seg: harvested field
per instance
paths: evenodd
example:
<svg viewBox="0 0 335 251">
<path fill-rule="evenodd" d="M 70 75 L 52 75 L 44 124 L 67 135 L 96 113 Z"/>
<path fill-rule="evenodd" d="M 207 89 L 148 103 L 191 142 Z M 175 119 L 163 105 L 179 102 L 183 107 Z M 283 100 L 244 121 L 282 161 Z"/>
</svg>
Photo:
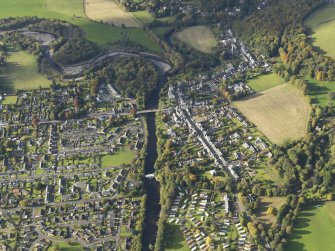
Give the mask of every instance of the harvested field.
<svg viewBox="0 0 335 251">
<path fill-rule="evenodd" d="M 100 21 L 120 27 L 124 25 L 126 27 L 141 27 L 141 23 L 130 13 L 126 12 L 113 1 L 111 0 L 85 0 L 85 9 L 87 17 L 91 19 L 96 21 Z"/>
<path fill-rule="evenodd" d="M 251 122 L 255 124 L 262 133 L 271 141 L 276 144 L 281 144 L 288 140 L 293 140 L 302 137 L 306 134 L 307 124 L 309 117 L 311 108 L 304 95 L 296 88 L 288 84 L 283 84 L 259 93 L 257 93 L 244 99 L 234 102 L 236 106 Z"/>
</svg>

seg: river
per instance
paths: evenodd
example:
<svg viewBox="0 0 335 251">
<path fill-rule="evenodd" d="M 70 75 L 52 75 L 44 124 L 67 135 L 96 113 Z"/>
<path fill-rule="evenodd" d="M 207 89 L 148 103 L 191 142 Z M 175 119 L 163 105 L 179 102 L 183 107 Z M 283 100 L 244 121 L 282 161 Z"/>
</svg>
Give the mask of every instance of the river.
<svg viewBox="0 0 335 251">
<path fill-rule="evenodd" d="M 157 232 L 157 223 L 159 219 L 160 210 L 161 208 L 159 203 L 160 199 L 160 184 L 154 179 L 145 179 L 144 184 L 147 196 L 146 209 L 146 213 L 145 217 L 142 244 L 142 251 L 150 251 L 149 246 L 155 244 Z M 156 118 L 155 113 L 147 113 L 146 118 L 148 135 L 147 142 L 147 146 L 145 162 L 145 174 L 151 174 L 155 172 L 155 168 L 154 166 L 158 156 L 157 151 L 156 123 Z M 159 98 L 161 88 L 165 85 L 166 79 L 166 75 L 164 74 L 160 76 L 158 88 L 153 94 L 146 107 L 146 109 L 154 109 L 158 108 Z"/>
</svg>

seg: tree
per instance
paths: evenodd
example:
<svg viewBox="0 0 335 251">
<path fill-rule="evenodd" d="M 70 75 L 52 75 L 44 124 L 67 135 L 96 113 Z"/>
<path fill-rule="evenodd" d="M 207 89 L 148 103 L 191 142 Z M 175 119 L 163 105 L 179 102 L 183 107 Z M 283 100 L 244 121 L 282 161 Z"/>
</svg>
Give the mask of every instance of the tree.
<svg viewBox="0 0 335 251">
<path fill-rule="evenodd" d="M 37 129 L 39 121 L 36 115 L 33 115 L 32 122 L 32 126 L 36 129 Z"/>
<path fill-rule="evenodd" d="M 247 225 L 249 231 L 252 236 L 255 237 L 257 236 L 257 229 L 253 223 L 252 222 L 248 222 Z"/>
<path fill-rule="evenodd" d="M 331 192 L 327 194 L 327 199 L 328 201 L 332 201 L 334 198 L 333 199 L 334 196 L 332 192 Z"/>
<path fill-rule="evenodd" d="M 269 215 L 274 215 L 274 211 L 275 212 L 273 207 L 269 207 L 267 210 L 266 214 Z"/>
<path fill-rule="evenodd" d="M 210 236 L 209 235 L 206 239 L 206 244 L 209 248 L 211 246 L 212 242 L 212 240 Z"/>
<path fill-rule="evenodd" d="M 22 200 L 19 202 L 21 208 L 22 207 L 26 207 L 27 205 L 27 201 L 26 200 Z"/>
</svg>

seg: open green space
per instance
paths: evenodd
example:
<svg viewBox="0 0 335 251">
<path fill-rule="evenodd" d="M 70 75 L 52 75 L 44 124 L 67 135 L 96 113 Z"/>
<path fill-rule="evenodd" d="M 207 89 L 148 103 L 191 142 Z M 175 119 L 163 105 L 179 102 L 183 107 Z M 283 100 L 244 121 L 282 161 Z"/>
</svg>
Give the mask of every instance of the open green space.
<svg viewBox="0 0 335 251">
<path fill-rule="evenodd" d="M 16 96 L 5 96 L 3 101 L 2 104 L 5 105 L 12 105 L 16 104 L 18 97 Z M 1 83 L 0 85 L 1 87 Z"/>
<path fill-rule="evenodd" d="M 38 72 L 38 68 L 37 57 L 33 55 L 23 51 L 19 51 L 11 50 L 7 58 L 7 62 L 6 66 L 0 76 L 2 80 L 0 84 L 0 87 L 6 90 L 14 90 L 18 89 L 22 90 L 27 89 L 36 89 L 40 87 L 44 88 L 50 86 L 51 82 Z"/>
<path fill-rule="evenodd" d="M 108 155 L 102 157 L 102 167 L 119 166 L 129 164 L 131 164 L 134 159 L 136 156 L 136 152 L 131 150 L 125 149 L 122 151 L 120 151 L 114 154 Z"/>
<path fill-rule="evenodd" d="M 276 86 L 284 83 L 284 81 L 280 76 L 273 72 L 266 74 L 254 78 L 248 81 L 248 84 L 254 91 L 258 92 L 266 90 Z"/>
<path fill-rule="evenodd" d="M 187 28 L 179 32 L 175 33 L 176 38 L 192 47 L 193 48 L 200 51 L 204 53 L 210 53 L 212 50 L 217 44 L 216 38 L 215 37 L 210 27 L 206 26 L 192 26 L 194 27 Z"/>
<path fill-rule="evenodd" d="M 270 225 L 275 223 L 276 221 L 276 216 L 273 214 L 269 215 L 267 212 L 267 211 L 271 206 L 276 212 L 282 206 L 285 201 L 285 198 L 281 197 L 272 197 L 262 196 L 261 198 L 260 196 L 260 201 L 257 213 L 257 216 L 262 222 Z"/>
<path fill-rule="evenodd" d="M 334 92 L 335 94 L 335 82 L 327 81 L 319 81 L 311 78 L 307 78 L 309 79 L 306 79 L 308 87 L 308 95 L 311 99 L 312 104 L 316 104 L 321 106 L 325 106 L 331 104 L 329 103 L 335 104 L 335 100 L 331 100 L 329 95 Z"/>
<path fill-rule="evenodd" d="M 55 243 L 50 247 L 46 250 L 51 251 L 80 251 L 84 250 L 80 244 L 78 243 L 62 242 L 59 242 Z"/>
<path fill-rule="evenodd" d="M 127 28 L 125 29 L 91 21 L 85 17 L 83 5 L 83 0 L 5 0 L 0 0 L 0 18 L 12 17 L 33 16 L 60 19 L 67 21 L 82 28 L 85 33 L 87 38 L 102 47 L 109 47 L 109 45 L 122 39 L 122 34 L 126 32 L 130 40 L 138 43 L 151 50 L 158 52 L 162 49 L 154 42 L 150 38 L 144 30 L 136 28 Z"/>
<path fill-rule="evenodd" d="M 166 226 L 164 239 L 165 249 L 163 250 L 176 251 L 189 251 L 189 249 L 185 240 L 182 232 L 179 226 L 171 224 L 167 224 Z"/>
<path fill-rule="evenodd" d="M 310 28 L 312 32 L 313 45 L 320 48 L 322 50 L 329 56 L 335 58 L 335 43 L 333 42 L 335 39 L 335 5 L 327 5 L 318 9 L 308 16 L 304 23 L 306 27 Z"/>
<path fill-rule="evenodd" d="M 289 240 L 287 251 L 330 251 L 334 250 L 335 244 L 335 220 L 334 216 L 335 208 L 335 202 L 328 202 L 322 206 L 316 206 L 314 205 L 305 207 L 299 215 L 296 220 L 294 229 L 293 234 Z"/>
</svg>

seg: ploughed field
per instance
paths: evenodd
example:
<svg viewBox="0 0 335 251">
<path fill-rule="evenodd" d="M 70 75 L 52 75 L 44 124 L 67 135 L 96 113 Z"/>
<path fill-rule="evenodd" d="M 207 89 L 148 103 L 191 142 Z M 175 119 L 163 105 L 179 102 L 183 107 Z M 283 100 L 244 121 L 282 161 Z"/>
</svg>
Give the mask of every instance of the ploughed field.
<svg viewBox="0 0 335 251">
<path fill-rule="evenodd" d="M 302 137 L 306 134 L 307 125 L 311 109 L 311 108 L 305 96 L 296 88 L 288 84 L 283 84 L 276 87 L 255 94 L 235 102 L 234 104 L 251 122 L 255 124 L 264 135 L 271 141 L 277 144 L 281 144 L 288 140 L 293 140 Z"/>
<path fill-rule="evenodd" d="M 217 45 L 217 42 L 213 33 L 209 27 L 205 26 L 195 26 L 193 27 L 187 28 L 181 31 L 174 34 L 175 37 L 181 41 L 187 44 L 193 48 L 200 51 L 204 53 L 210 53 L 213 48 Z"/>
<path fill-rule="evenodd" d="M 335 42 L 334 44 L 335 38 L 335 5 L 327 5 L 320 8 L 307 17 L 305 21 L 305 26 L 311 29 L 312 33 L 313 45 L 320 48 L 321 50 L 325 51 L 327 55 L 335 59 Z"/>
<path fill-rule="evenodd" d="M 127 27 L 141 27 L 141 23 L 129 12 L 126 12 L 120 7 L 112 0 L 84 0 L 85 7 L 85 11 L 88 18 L 96 21 L 100 21 L 120 27 L 124 26 Z"/>
</svg>

